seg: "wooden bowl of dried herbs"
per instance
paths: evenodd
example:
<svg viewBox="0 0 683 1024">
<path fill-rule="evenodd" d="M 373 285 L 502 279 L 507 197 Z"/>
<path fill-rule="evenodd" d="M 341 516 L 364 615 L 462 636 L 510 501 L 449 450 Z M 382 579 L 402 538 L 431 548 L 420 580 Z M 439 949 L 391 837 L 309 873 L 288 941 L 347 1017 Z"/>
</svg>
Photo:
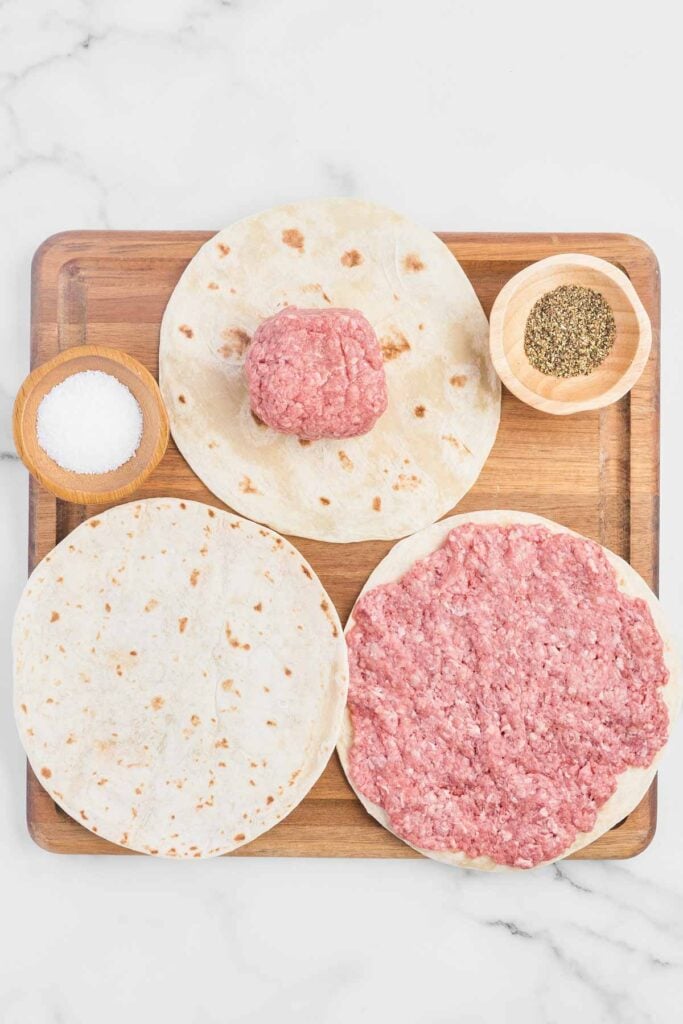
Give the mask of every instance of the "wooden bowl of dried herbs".
<svg viewBox="0 0 683 1024">
<path fill-rule="evenodd" d="M 495 368 L 505 386 L 521 400 L 542 411 L 560 415 L 600 408 L 614 402 L 627 393 L 641 375 L 649 355 L 652 337 L 649 318 L 628 277 L 613 264 L 593 256 L 581 254 L 561 254 L 538 261 L 514 276 L 503 288 L 495 301 L 490 318 L 490 351 Z"/>
</svg>

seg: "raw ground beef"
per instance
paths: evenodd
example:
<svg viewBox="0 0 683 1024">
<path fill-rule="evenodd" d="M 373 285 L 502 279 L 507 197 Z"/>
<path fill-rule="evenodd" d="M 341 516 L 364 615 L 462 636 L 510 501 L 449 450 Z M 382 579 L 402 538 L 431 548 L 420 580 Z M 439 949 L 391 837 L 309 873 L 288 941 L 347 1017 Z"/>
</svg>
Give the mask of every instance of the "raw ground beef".
<svg viewBox="0 0 683 1024">
<path fill-rule="evenodd" d="M 349 703 L 354 733 L 349 769 L 358 790 L 385 810 L 396 833 L 413 845 L 435 851 L 461 850 L 473 858 L 484 854 L 500 864 L 528 867 L 563 854 L 579 833 L 593 829 L 598 811 L 615 790 L 618 775 L 630 766 L 648 766 L 667 738 L 668 713 L 659 689 L 669 680 L 661 640 L 645 602 L 620 593 L 615 572 L 596 543 L 536 526 L 464 526 L 453 529 L 440 549 L 416 565 L 399 581 L 372 589 L 357 604 L 348 641 L 351 673 Z"/>
<path fill-rule="evenodd" d="M 370 324 L 359 311 L 333 308 L 305 309 L 287 307 L 261 324 L 256 331 L 249 349 L 245 365 L 252 411 L 273 429 L 305 439 L 353 437 L 368 432 L 387 407 L 387 391 L 382 356 L 377 338 Z"/>
</svg>

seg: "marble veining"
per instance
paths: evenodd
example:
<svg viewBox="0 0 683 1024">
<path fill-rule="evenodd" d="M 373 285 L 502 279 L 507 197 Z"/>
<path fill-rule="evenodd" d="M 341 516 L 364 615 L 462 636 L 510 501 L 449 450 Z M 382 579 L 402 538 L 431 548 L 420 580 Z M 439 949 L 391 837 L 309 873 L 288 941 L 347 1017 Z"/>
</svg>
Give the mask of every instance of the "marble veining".
<svg viewBox="0 0 683 1024">
<path fill-rule="evenodd" d="M 0 1020 L 5 1024 L 101 1024 L 163 1020 L 168 1024 L 384 1021 L 435 1024 L 671 1024 L 680 1018 L 683 993 L 683 821 L 678 790 L 683 768 L 683 737 L 679 726 L 661 769 L 659 831 L 650 849 L 630 863 L 570 862 L 529 873 L 491 876 L 465 873 L 430 862 L 235 860 L 183 865 L 132 858 L 69 858 L 47 855 L 30 841 L 24 825 L 24 762 L 10 712 L 10 620 L 26 574 L 27 477 L 13 450 L 10 421 L 14 395 L 29 366 L 30 257 L 46 235 L 71 228 L 207 229 L 279 202 L 317 195 L 357 195 L 389 204 L 439 230 L 623 230 L 652 243 L 663 267 L 662 520 L 662 595 L 673 624 L 683 621 L 680 455 L 683 312 L 676 283 L 683 277 L 682 145 L 671 110 L 682 83 L 674 14 L 666 5 L 574 5 L 553 29 L 541 0 L 504 4 L 339 0 L 0 0 L 0 567 L 0 633 L 4 698 L 0 704 L 0 903 L 6 940 L 0 970 Z M 612 101 L 594 105 L 609 85 Z"/>
</svg>

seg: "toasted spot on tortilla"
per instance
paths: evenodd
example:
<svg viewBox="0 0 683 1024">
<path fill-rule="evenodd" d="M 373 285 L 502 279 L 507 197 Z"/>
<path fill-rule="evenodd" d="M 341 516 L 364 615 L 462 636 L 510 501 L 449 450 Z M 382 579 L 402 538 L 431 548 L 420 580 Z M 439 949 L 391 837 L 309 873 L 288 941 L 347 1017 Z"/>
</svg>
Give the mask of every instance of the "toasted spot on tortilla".
<svg viewBox="0 0 683 1024">
<path fill-rule="evenodd" d="M 58 612 L 56 611 L 52 611 L 50 619 L 51 624 L 52 623 L 58 620 L 59 620 L 60 616 Z"/>
<path fill-rule="evenodd" d="M 194 714 L 193 714 L 190 719 L 191 723 L 195 727 L 199 725 L 201 720 L 200 719 L 198 715 Z"/>
<path fill-rule="evenodd" d="M 319 283 L 312 283 L 303 286 L 301 290 L 305 293 L 315 293 L 320 294 L 324 301 L 331 305 L 331 300 Z"/>
<path fill-rule="evenodd" d="M 99 526 L 102 520 L 98 519 L 92 519 L 90 520 L 89 520 L 88 524 L 91 528 L 95 528 Z"/>
<path fill-rule="evenodd" d="M 219 290 L 219 286 L 216 282 L 212 281 L 211 281 L 207 283 L 207 288 L 210 290 Z"/>
<path fill-rule="evenodd" d="M 338 450 L 338 457 L 343 468 L 348 471 L 352 470 L 354 465 L 352 461 L 348 456 L 343 450 Z"/>
<path fill-rule="evenodd" d="M 357 249 L 352 249 L 345 252 L 341 257 L 340 263 L 341 262 L 343 266 L 350 268 L 360 265 L 363 261 L 363 256 Z"/>
<path fill-rule="evenodd" d="M 193 339 L 194 335 L 192 328 L 185 324 L 179 326 L 179 331 L 183 334 L 189 339 Z"/>
<path fill-rule="evenodd" d="M 107 784 L 109 779 L 105 778 L 101 778 L 97 783 L 98 786 L 102 786 Z"/>
<path fill-rule="evenodd" d="M 215 510 L 214 510 L 210 508 L 208 509 L 207 510 L 208 515 L 210 518 L 214 518 L 215 516 Z"/>
<path fill-rule="evenodd" d="M 243 355 L 251 341 L 251 337 L 247 332 L 240 328 L 226 328 L 221 333 L 221 337 L 225 343 L 218 349 L 218 353 L 224 358 L 238 357 Z"/>
<path fill-rule="evenodd" d="M 105 610 L 106 613 L 110 613 L 112 609 L 111 610 L 111 606 L 107 601 L 104 606 Z"/>
<path fill-rule="evenodd" d="M 224 691 L 228 691 L 232 688 L 234 680 L 230 679 L 225 679 L 221 684 L 221 686 Z"/>
<path fill-rule="evenodd" d="M 381 499 L 379 496 L 375 496 L 372 502 L 372 506 L 373 510 L 377 511 L 381 511 Z"/>
<path fill-rule="evenodd" d="M 450 384 L 455 387 L 463 387 L 467 380 L 467 377 L 464 375 L 453 375 L 450 379 Z"/>
<path fill-rule="evenodd" d="M 57 583 L 63 583 L 64 579 L 64 577 L 62 576 L 58 576 L 56 580 Z"/>
<path fill-rule="evenodd" d="M 468 446 L 462 442 L 452 434 L 448 434 L 446 435 L 442 435 L 442 439 L 446 441 L 458 449 L 465 452 L 469 455 L 473 454 L 472 453 Z"/>
<path fill-rule="evenodd" d="M 262 610 L 262 602 L 258 602 L 253 606 L 253 610 L 257 612 L 261 612 Z"/>
<path fill-rule="evenodd" d="M 264 427 L 265 425 L 264 421 L 252 410 L 250 410 L 251 416 L 255 423 L 260 427 Z"/>
<path fill-rule="evenodd" d="M 403 263 L 404 269 L 409 272 L 418 272 L 425 269 L 425 264 L 416 253 L 408 253 L 404 258 Z"/>
<path fill-rule="evenodd" d="M 234 834 L 233 839 L 234 841 L 239 842 L 244 841 L 246 837 L 244 833 L 239 833 L 235 835 Z"/>
<path fill-rule="evenodd" d="M 178 397 L 178 401 L 182 404 L 186 404 L 186 399 L 184 395 L 179 393 Z"/>
<path fill-rule="evenodd" d="M 270 719 L 266 721 L 267 726 L 276 727 L 277 725 L 276 721 Z"/>
<path fill-rule="evenodd" d="M 247 651 L 251 649 L 251 645 L 248 643 L 241 643 L 233 634 L 229 623 L 226 623 L 225 630 L 226 637 L 230 644 L 234 648 L 240 648 Z"/>
<path fill-rule="evenodd" d="M 200 575 L 200 570 L 194 569 L 190 576 L 190 584 L 193 588 L 196 586 Z"/>
<path fill-rule="evenodd" d="M 27 714 L 28 712 L 27 705 L 24 703 L 23 702 L 20 706 L 21 710 L 24 714 Z"/>
<path fill-rule="evenodd" d="M 302 253 L 304 250 L 304 237 L 298 229 L 294 228 L 290 228 L 282 231 L 282 242 L 286 245 L 297 250 Z"/>
<path fill-rule="evenodd" d="M 418 323 L 418 330 L 422 331 L 423 329 L 424 331 L 424 323 L 420 323 L 419 325 Z"/>
<path fill-rule="evenodd" d="M 274 802 L 274 798 L 272 795 L 268 795 L 266 799 L 266 803 L 269 805 L 273 803 Z"/>
<path fill-rule="evenodd" d="M 86 813 L 82 808 L 80 811 L 79 809 L 79 814 L 82 819 L 82 820 L 87 821 L 88 817 Z"/>
<path fill-rule="evenodd" d="M 332 627 L 332 633 L 334 637 L 338 637 L 338 630 L 336 625 L 330 613 L 329 603 L 324 599 L 323 599 L 320 604 L 321 609 L 325 614 Z"/>
<path fill-rule="evenodd" d="M 300 438 L 298 440 L 299 444 L 303 447 L 309 446 L 312 442 L 310 439 Z"/>
<path fill-rule="evenodd" d="M 306 565 L 302 563 L 301 566 L 302 571 L 307 578 L 312 579 L 312 575 L 310 571 Z"/>
<path fill-rule="evenodd" d="M 419 418 L 424 418 L 426 411 L 426 407 L 423 405 L 419 405 L 414 408 L 414 415 Z"/>
<path fill-rule="evenodd" d="M 287 677 L 291 677 L 292 673 L 292 672 L 291 668 L 287 667 L 284 668 L 284 673 Z"/>
<path fill-rule="evenodd" d="M 48 779 L 52 776 L 52 772 L 50 768 L 46 767 L 41 767 L 40 773 L 43 778 Z"/>
<path fill-rule="evenodd" d="M 239 488 L 242 493 L 249 494 L 258 494 L 260 493 L 251 480 L 249 476 L 244 475 L 240 481 Z"/>
<path fill-rule="evenodd" d="M 220 259 L 226 256 L 231 252 L 230 246 L 223 243 L 217 243 L 217 250 L 218 248 Z"/>
<path fill-rule="evenodd" d="M 420 478 L 413 474 L 409 474 L 411 475 L 400 473 L 396 481 L 392 486 L 392 490 L 399 491 L 403 490 L 410 491 L 418 489 L 421 483 Z"/>
<path fill-rule="evenodd" d="M 320 503 L 325 506 L 329 506 L 331 502 L 329 498 L 322 496 L 319 499 Z"/>
<path fill-rule="evenodd" d="M 393 328 L 390 334 L 382 337 L 380 343 L 384 361 L 391 361 L 410 349 L 410 345 L 408 340 L 402 332 L 397 329 Z"/>
<path fill-rule="evenodd" d="M 153 598 L 147 602 L 144 608 L 144 612 L 149 612 L 153 610 L 159 605 L 159 601 Z"/>
<path fill-rule="evenodd" d="M 152 698 L 150 705 L 153 710 L 159 710 L 164 704 L 164 699 L 160 696 L 156 696 Z"/>
</svg>

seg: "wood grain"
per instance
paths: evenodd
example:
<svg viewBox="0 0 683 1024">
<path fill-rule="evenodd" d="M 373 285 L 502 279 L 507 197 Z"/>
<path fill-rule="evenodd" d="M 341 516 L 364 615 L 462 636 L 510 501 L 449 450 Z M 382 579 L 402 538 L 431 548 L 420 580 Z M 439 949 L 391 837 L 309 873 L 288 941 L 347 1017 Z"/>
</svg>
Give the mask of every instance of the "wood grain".
<svg viewBox="0 0 683 1024">
<path fill-rule="evenodd" d="M 613 406 L 568 417 L 546 416 L 504 391 L 501 426 L 496 443 L 476 485 L 456 511 L 493 508 L 521 509 L 549 517 L 608 546 L 631 563 L 655 590 L 658 578 L 659 435 L 659 273 L 655 256 L 643 242 L 630 236 L 613 234 L 441 234 L 463 266 L 488 314 L 498 292 L 513 275 L 535 261 L 562 252 L 585 252 L 609 260 L 627 273 L 647 311 L 653 327 L 653 345 L 645 370 L 633 390 Z M 32 366 L 36 366 L 71 346 L 97 343 L 129 352 L 156 375 L 158 367 L 158 332 L 165 305 L 184 267 L 210 232 L 72 232 L 48 238 L 34 258 L 32 297 Z M 312 792 L 283 823 L 230 856 L 418 857 L 366 814 L 348 786 L 335 755 Z M 344 621 L 367 575 L 388 550 L 392 542 L 374 541 L 343 546 L 293 538 L 293 542 L 316 569 Z M 27 797 L 28 825 L 34 840 L 49 851 L 68 853 L 106 853 L 128 855 L 128 851 L 99 839 L 58 809 L 29 769 Z M 29 570 L 95 508 L 59 501 L 32 479 L 30 495 Z M 656 784 L 625 821 L 575 856 L 582 858 L 620 858 L 634 856 L 649 844 L 656 826 Z M 174 494 L 221 506 L 191 471 L 171 442 L 162 461 L 137 494 L 140 498 Z"/>
</svg>

